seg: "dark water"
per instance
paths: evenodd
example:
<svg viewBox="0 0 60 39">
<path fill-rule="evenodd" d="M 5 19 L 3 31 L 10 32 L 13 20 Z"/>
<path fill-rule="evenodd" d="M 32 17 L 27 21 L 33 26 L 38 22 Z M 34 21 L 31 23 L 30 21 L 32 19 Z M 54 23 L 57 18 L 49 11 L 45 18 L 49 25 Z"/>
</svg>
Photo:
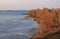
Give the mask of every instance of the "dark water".
<svg viewBox="0 0 60 39">
<path fill-rule="evenodd" d="M 0 15 L 28 15 L 28 11 L 30 10 L 0 10 Z"/>
<path fill-rule="evenodd" d="M 30 39 L 33 34 L 38 30 L 37 23 L 35 21 L 27 19 L 26 18 L 28 15 L 28 10 L 23 11 L 25 10 L 16 10 L 18 11 L 14 10 L 16 11 L 9 10 L 7 11 L 0 11 L 0 39 Z"/>
</svg>

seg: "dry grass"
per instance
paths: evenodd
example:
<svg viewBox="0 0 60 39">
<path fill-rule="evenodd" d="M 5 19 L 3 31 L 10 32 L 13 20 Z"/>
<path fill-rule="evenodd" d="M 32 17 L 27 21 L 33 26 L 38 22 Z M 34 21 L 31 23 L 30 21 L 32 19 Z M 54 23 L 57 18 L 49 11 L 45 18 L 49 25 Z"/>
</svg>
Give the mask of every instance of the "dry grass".
<svg viewBox="0 0 60 39">
<path fill-rule="evenodd" d="M 60 33 L 60 9 L 58 8 L 58 9 L 47 9 L 47 8 L 45 8 L 41 10 L 42 9 L 30 10 L 29 15 L 31 17 L 35 18 L 39 25 L 40 25 L 40 30 L 38 30 L 38 32 L 35 35 L 33 35 L 32 39 L 34 39 L 34 38 L 41 38 L 41 39 L 46 37 L 46 39 L 48 38 L 48 35 L 50 37 L 50 35 L 53 36 L 53 33 L 55 35 L 56 33 Z M 59 34 L 60 35 L 60 34 Z M 50 39 L 50 38 L 49 39 Z M 52 38 L 51 39 L 52 39 Z"/>
</svg>

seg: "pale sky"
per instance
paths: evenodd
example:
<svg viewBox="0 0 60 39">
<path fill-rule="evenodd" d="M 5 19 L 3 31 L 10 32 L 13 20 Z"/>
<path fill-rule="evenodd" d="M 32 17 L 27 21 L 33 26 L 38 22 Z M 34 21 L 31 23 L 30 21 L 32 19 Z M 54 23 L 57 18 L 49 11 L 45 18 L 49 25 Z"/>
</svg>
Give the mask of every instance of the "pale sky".
<svg viewBox="0 0 60 39">
<path fill-rule="evenodd" d="M 60 0 L 0 0 L 0 10 L 22 10 L 20 9 L 24 10 L 36 8 L 41 8 L 45 7 L 52 8 L 60 8 Z"/>
</svg>

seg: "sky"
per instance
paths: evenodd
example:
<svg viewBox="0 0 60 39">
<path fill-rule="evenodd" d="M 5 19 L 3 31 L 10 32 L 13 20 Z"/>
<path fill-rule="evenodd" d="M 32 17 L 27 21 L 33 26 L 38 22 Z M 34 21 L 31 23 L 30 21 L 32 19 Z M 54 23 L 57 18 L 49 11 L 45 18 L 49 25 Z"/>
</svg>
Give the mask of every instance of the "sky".
<svg viewBox="0 0 60 39">
<path fill-rule="evenodd" d="M 0 10 L 26 10 L 38 8 L 45 8 L 43 7 L 52 8 L 60 8 L 60 0 L 0 0 Z"/>
</svg>

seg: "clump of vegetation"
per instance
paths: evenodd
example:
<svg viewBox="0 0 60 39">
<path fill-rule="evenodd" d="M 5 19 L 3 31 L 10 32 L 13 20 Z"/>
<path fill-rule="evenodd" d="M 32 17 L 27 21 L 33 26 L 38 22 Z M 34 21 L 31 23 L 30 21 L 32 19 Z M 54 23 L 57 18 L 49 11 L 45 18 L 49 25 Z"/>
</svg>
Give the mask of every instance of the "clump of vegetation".
<svg viewBox="0 0 60 39">
<path fill-rule="evenodd" d="M 35 35 L 33 35 L 32 39 L 38 38 L 39 39 L 41 38 L 41 39 L 45 39 L 46 38 L 46 39 L 50 39 L 51 38 L 51 39 L 53 38 L 54 39 L 55 37 L 57 37 L 57 39 L 59 38 L 60 35 L 60 9 L 58 8 L 57 9 L 53 9 L 53 8 L 52 9 L 44 8 L 44 9 L 36 9 L 36 10 L 31 10 L 29 11 L 29 17 L 31 17 L 34 18 L 38 22 L 40 28 L 38 31 Z M 58 37 L 54 35 L 58 35 Z M 56 34 L 56 33 L 59 33 L 59 34 Z M 54 37 L 54 38 L 53 37 Z"/>
</svg>

